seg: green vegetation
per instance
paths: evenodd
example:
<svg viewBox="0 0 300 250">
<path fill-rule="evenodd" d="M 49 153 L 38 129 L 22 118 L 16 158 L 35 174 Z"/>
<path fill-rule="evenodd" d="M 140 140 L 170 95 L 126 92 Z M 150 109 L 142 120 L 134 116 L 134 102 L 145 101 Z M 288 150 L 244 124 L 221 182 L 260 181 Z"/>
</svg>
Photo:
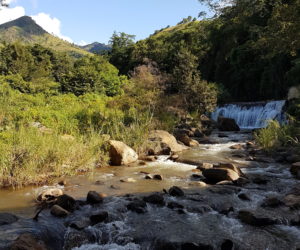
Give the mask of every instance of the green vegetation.
<svg viewBox="0 0 300 250">
<path fill-rule="evenodd" d="M 209 82 L 216 82 L 225 92 L 221 99 L 225 101 L 253 101 L 285 98 L 289 87 L 299 84 L 300 32 L 299 26 L 300 20 L 300 1 L 271 0 L 254 1 L 243 0 L 239 1 L 232 1 L 232 5 L 224 8 L 218 7 L 216 18 L 199 21 L 194 21 L 189 17 L 175 27 L 168 27 L 156 32 L 149 38 L 127 46 L 117 51 L 122 63 L 116 63 L 112 60 L 111 61 L 122 73 L 126 73 L 147 58 L 156 62 L 161 71 L 171 74 L 176 66 L 176 59 L 178 52 L 182 49 L 187 50 L 196 57 L 197 67 L 203 79 Z M 212 6 L 220 1 L 200 1 L 209 2 Z M 116 52 L 112 50 L 112 59 Z M 121 50 L 123 55 L 119 55 Z"/>
</svg>

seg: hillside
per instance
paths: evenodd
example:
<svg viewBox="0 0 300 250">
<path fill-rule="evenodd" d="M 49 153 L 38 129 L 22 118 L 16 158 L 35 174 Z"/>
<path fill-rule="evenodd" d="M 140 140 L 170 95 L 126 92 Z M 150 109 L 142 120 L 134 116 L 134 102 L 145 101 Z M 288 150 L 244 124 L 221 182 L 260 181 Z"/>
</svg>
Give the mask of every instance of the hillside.
<svg viewBox="0 0 300 250">
<path fill-rule="evenodd" d="M 39 44 L 46 47 L 59 51 L 67 52 L 69 54 L 75 57 L 79 57 L 83 55 L 91 54 L 75 45 L 61 39 L 46 32 L 43 28 L 36 24 L 32 18 L 27 16 L 22 17 L 7 23 L 0 25 L 0 42 L 11 42 L 20 41 L 26 44 Z"/>
<path fill-rule="evenodd" d="M 102 54 L 106 52 L 106 51 L 110 51 L 111 49 L 112 48 L 108 45 L 97 42 L 96 42 L 83 46 L 81 46 L 79 47 L 89 52 L 96 54 Z"/>
</svg>

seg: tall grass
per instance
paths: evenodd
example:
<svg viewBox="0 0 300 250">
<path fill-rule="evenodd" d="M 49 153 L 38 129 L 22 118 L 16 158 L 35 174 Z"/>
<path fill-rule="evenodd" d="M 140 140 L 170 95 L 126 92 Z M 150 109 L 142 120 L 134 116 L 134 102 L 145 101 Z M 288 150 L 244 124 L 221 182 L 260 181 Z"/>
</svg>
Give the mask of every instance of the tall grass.
<svg viewBox="0 0 300 250">
<path fill-rule="evenodd" d="M 267 127 L 259 130 L 255 134 L 255 139 L 258 144 L 265 150 L 267 151 L 271 151 L 277 149 L 278 147 L 292 145 L 298 147 L 300 146 L 299 137 L 300 139 L 300 131 L 299 127 L 294 124 L 288 125 L 283 125 L 281 126 L 278 121 L 276 121 L 270 120 Z"/>
<path fill-rule="evenodd" d="M 98 166 L 108 164 L 108 145 L 107 141 L 109 138 L 123 141 L 138 151 L 142 149 L 148 133 L 152 125 L 152 115 L 148 112 L 140 113 L 134 109 L 125 111 L 107 104 L 113 98 L 91 94 L 78 97 L 71 94 L 52 96 L 44 94 L 29 95 L 20 93 L 3 84 L 0 89 L 0 187 L 19 186 L 31 184 L 39 184 L 51 181 L 55 177 L 70 175 L 83 171 L 89 171 Z"/>
</svg>

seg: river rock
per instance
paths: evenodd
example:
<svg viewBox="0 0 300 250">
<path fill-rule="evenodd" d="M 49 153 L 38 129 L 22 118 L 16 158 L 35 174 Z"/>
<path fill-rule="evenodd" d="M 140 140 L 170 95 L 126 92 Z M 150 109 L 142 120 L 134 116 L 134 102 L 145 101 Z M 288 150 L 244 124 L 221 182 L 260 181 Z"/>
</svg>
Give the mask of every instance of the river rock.
<svg viewBox="0 0 300 250">
<path fill-rule="evenodd" d="M 137 181 L 135 179 L 131 178 L 127 178 L 125 179 L 121 179 L 120 182 L 127 183 L 134 183 Z"/>
<path fill-rule="evenodd" d="M 124 143 L 120 141 L 110 140 L 109 142 L 110 146 L 109 155 L 111 164 L 115 166 L 127 165 L 137 161 L 138 160 L 138 156 L 136 152 L 131 148 Z"/>
<path fill-rule="evenodd" d="M 66 217 L 69 213 L 68 211 L 58 205 L 54 205 L 53 207 L 52 205 L 51 211 L 50 209 L 51 214 L 57 217 Z"/>
<path fill-rule="evenodd" d="M 183 209 L 184 207 L 184 206 L 176 202 L 169 202 L 167 206 L 168 208 L 173 209 Z"/>
<path fill-rule="evenodd" d="M 76 221 L 72 222 L 70 225 L 70 227 L 75 229 L 78 230 L 82 230 L 88 227 L 89 225 L 90 227 L 90 220 L 87 218 L 83 218 L 83 219 Z"/>
<path fill-rule="evenodd" d="M 21 235 L 15 240 L 10 249 L 13 250 L 46 250 L 48 249 L 43 241 L 40 240 L 35 236 L 31 234 L 27 233 Z"/>
<path fill-rule="evenodd" d="M 176 186 L 174 186 L 170 188 L 168 192 L 171 196 L 176 196 L 178 197 L 183 196 L 185 195 L 184 191 L 180 188 Z"/>
<path fill-rule="evenodd" d="M 139 155 L 139 160 L 145 161 L 152 162 L 157 160 L 157 156 L 151 155 L 144 156 L 146 155 L 141 155 L 140 157 Z"/>
<path fill-rule="evenodd" d="M 202 173 L 205 178 L 209 181 L 216 183 L 223 181 L 234 181 L 238 179 L 239 177 L 238 173 L 230 169 L 218 168 L 214 168 L 212 169 L 205 169 Z"/>
<path fill-rule="evenodd" d="M 237 144 L 230 146 L 230 149 L 237 150 L 241 150 L 243 147 L 244 146 L 240 144 Z"/>
<path fill-rule="evenodd" d="M 153 175 L 153 179 L 156 180 L 161 180 L 159 181 L 163 180 L 163 179 L 162 175 L 158 174 L 154 174 L 156 175 Z"/>
<path fill-rule="evenodd" d="M 64 195 L 59 196 L 56 201 L 56 205 L 57 205 L 70 212 L 72 212 L 75 208 L 76 202 L 74 198 L 68 195 L 64 194 Z"/>
<path fill-rule="evenodd" d="M 146 211 L 146 205 L 147 205 L 145 201 L 137 199 L 134 200 L 127 205 L 127 209 L 134 212 L 138 213 L 142 214 L 140 213 L 145 213 Z"/>
<path fill-rule="evenodd" d="M 195 140 L 194 140 L 187 135 L 185 134 L 177 134 L 176 137 L 177 140 L 181 142 L 186 146 L 190 147 L 194 147 L 199 146 L 199 143 Z"/>
<path fill-rule="evenodd" d="M 108 217 L 108 212 L 104 211 L 100 212 L 91 216 L 90 217 L 90 221 L 92 225 L 96 225 L 96 224 L 104 222 Z"/>
<path fill-rule="evenodd" d="M 204 137 L 204 133 L 198 128 L 196 128 L 194 132 L 194 137 L 200 138 Z"/>
<path fill-rule="evenodd" d="M 0 226 L 5 225 L 11 224 L 17 221 L 18 221 L 19 218 L 16 216 L 12 214 L 8 213 L 0 213 Z"/>
<path fill-rule="evenodd" d="M 221 131 L 240 131 L 240 129 L 235 120 L 230 118 L 220 117 L 218 119 L 218 129 Z"/>
<path fill-rule="evenodd" d="M 68 231 L 70 232 L 66 233 L 64 243 L 64 250 L 71 250 L 77 248 L 75 247 L 80 247 L 87 244 L 95 242 L 94 241 L 94 239 L 89 239 L 91 238 L 91 234 L 83 230 L 81 231 L 74 230 L 72 231 Z"/>
<path fill-rule="evenodd" d="M 300 162 L 295 162 L 297 163 L 293 163 L 290 169 L 290 172 L 297 177 L 299 177 L 300 179 Z"/>
<path fill-rule="evenodd" d="M 213 250 L 213 247 L 209 245 L 199 244 L 200 243 L 188 242 L 190 243 L 185 243 L 181 244 L 181 248 L 179 249 L 184 250 Z"/>
<path fill-rule="evenodd" d="M 300 196 L 298 195 L 290 194 L 284 197 L 284 201 L 283 201 L 285 205 L 289 207 L 291 209 L 300 209 Z"/>
<path fill-rule="evenodd" d="M 145 179 L 148 180 L 152 180 L 153 179 L 151 175 L 150 176 L 149 174 L 145 176 Z"/>
<path fill-rule="evenodd" d="M 143 199 L 145 202 L 158 205 L 163 206 L 165 205 L 165 203 L 163 195 L 158 193 L 154 193 L 156 194 L 152 194 L 143 198 Z"/>
<path fill-rule="evenodd" d="M 219 163 L 218 165 L 214 165 L 214 168 L 220 168 L 233 170 L 235 172 L 240 176 L 245 177 L 245 176 L 239 167 L 238 167 L 231 163 Z"/>
<path fill-rule="evenodd" d="M 171 152 L 180 152 L 184 150 L 188 149 L 188 147 L 179 144 L 174 136 L 167 132 L 168 131 L 159 130 L 155 130 L 150 132 L 148 139 L 148 150 L 151 149 L 155 155 L 158 155 L 162 153 L 164 148 L 169 148 Z"/>
<path fill-rule="evenodd" d="M 238 193 L 238 198 L 245 201 L 251 201 L 250 197 L 245 193 L 240 193 L 239 195 Z"/>
<path fill-rule="evenodd" d="M 238 214 L 238 218 L 244 223 L 254 226 L 265 226 L 272 225 L 276 224 L 276 220 L 263 215 L 255 211 L 245 210 L 240 210 Z"/>
<path fill-rule="evenodd" d="M 271 208 L 277 207 L 283 204 L 283 202 L 277 197 L 269 197 L 265 199 L 264 200 L 261 205 L 261 207 L 273 207 Z"/>
<path fill-rule="evenodd" d="M 196 168 L 202 171 L 206 169 L 210 169 L 213 168 L 213 164 L 211 163 L 203 163 L 201 164 Z"/>
<path fill-rule="evenodd" d="M 89 191 L 87 195 L 87 200 L 86 198 L 87 203 L 94 205 L 92 204 L 98 204 L 103 202 L 103 198 L 100 194 L 95 191 Z"/>
<path fill-rule="evenodd" d="M 62 189 L 58 188 L 48 188 L 50 189 L 43 190 L 38 196 L 37 200 L 41 202 L 44 201 L 54 200 L 56 198 L 62 195 L 63 195 L 63 193 Z"/>
</svg>

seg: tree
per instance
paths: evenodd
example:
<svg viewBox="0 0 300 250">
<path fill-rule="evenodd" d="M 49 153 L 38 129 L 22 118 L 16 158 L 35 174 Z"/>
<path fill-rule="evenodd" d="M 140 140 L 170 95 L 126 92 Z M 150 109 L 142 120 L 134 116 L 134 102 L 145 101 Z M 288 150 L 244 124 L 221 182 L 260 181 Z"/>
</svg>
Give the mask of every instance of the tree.
<svg viewBox="0 0 300 250">
<path fill-rule="evenodd" d="M 132 47 L 133 49 L 135 36 L 134 35 L 130 35 L 123 32 L 114 32 L 109 42 L 112 48 L 110 55 L 110 62 L 119 69 L 121 74 L 127 73 L 129 69 L 129 63 Z"/>
</svg>

